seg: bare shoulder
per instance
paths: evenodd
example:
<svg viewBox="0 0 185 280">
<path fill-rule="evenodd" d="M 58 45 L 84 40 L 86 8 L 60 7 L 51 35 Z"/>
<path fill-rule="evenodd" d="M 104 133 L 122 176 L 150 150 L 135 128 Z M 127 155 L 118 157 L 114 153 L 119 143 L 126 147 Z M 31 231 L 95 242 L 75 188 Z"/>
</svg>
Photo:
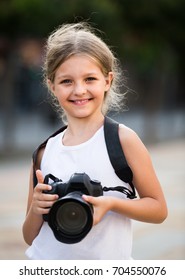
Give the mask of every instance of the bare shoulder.
<svg viewBox="0 0 185 280">
<path fill-rule="evenodd" d="M 119 134 L 121 145 L 126 157 L 128 162 L 131 166 L 135 164 L 145 160 L 148 161 L 150 158 L 149 154 L 147 149 L 140 138 L 135 131 L 128 127 L 122 124 L 120 124 L 119 129 Z"/>
<path fill-rule="evenodd" d="M 140 197 L 156 197 L 160 194 L 161 196 L 160 186 L 159 182 L 155 173 L 150 155 L 147 149 L 137 134 L 131 129 L 121 124 L 119 130 L 120 141 L 127 161 L 134 175 L 133 180 L 135 186 L 138 192 Z"/>
<path fill-rule="evenodd" d="M 143 143 L 140 138 L 135 131 L 128 127 L 122 124 L 120 124 L 119 127 L 119 134 L 120 140 L 123 146 L 129 148 L 129 147 L 133 148 L 133 146 L 137 145 L 137 147 L 141 147 L 145 148 L 144 144 Z"/>
</svg>

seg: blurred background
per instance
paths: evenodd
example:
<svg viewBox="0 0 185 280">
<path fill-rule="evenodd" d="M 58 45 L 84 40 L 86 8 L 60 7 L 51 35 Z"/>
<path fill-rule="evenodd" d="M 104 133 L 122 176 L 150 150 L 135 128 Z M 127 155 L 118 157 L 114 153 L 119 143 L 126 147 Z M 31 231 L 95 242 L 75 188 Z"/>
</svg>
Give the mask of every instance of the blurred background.
<svg viewBox="0 0 185 280">
<path fill-rule="evenodd" d="M 185 217 L 184 188 L 185 174 L 184 170 L 185 162 L 185 105 L 184 82 L 185 58 L 184 54 L 185 46 L 184 30 L 185 26 L 185 0 L 96 0 L 90 1 L 78 0 L 0 0 L 0 174 L 1 178 L 0 191 L 0 259 L 25 259 L 24 252 L 26 245 L 22 239 L 21 227 L 25 216 L 31 155 L 36 146 L 56 129 L 61 126 L 61 122 L 49 103 L 48 94 L 42 83 L 42 67 L 45 41 L 50 32 L 62 24 L 87 20 L 96 28 L 102 31 L 101 36 L 117 55 L 122 65 L 128 86 L 131 90 L 127 97 L 126 110 L 120 113 L 110 112 L 111 117 L 124 123 L 136 131 L 149 150 L 158 176 L 161 182 L 167 200 L 169 211 L 168 219 L 161 225 L 152 225 L 134 222 L 134 238 L 133 257 L 137 259 L 185 259 Z"/>
</svg>

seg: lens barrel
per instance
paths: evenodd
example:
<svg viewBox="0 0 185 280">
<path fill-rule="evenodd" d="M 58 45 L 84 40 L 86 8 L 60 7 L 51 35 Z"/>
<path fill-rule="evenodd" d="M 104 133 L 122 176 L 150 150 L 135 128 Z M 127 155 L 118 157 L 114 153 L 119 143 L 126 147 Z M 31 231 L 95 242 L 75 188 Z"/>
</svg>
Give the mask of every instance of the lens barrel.
<svg viewBox="0 0 185 280">
<path fill-rule="evenodd" d="M 52 230 L 57 240 L 64 243 L 71 244 L 79 242 L 86 236 L 91 229 L 93 224 L 93 209 L 92 205 L 83 200 L 81 192 L 71 192 L 54 203 L 50 210 L 48 218 L 48 223 Z"/>
</svg>

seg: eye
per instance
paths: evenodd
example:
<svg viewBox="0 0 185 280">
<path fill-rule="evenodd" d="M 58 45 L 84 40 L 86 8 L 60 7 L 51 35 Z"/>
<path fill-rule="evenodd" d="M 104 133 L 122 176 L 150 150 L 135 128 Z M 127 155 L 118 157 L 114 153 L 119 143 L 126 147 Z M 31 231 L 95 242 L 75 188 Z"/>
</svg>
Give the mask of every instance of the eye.
<svg viewBox="0 0 185 280">
<path fill-rule="evenodd" d="M 96 78 L 94 77 L 87 77 L 86 80 L 88 82 L 96 80 Z"/>
<path fill-rule="evenodd" d="M 62 84 L 71 84 L 72 82 L 73 81 L 69 79 L 65 79 L 60 82 Z"/>
</svg>

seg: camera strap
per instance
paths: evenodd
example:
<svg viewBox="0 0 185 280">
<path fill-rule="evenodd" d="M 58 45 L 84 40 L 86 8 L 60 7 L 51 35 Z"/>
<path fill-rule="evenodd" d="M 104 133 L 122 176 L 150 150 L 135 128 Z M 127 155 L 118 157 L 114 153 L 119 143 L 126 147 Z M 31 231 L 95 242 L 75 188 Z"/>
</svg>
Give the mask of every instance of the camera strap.
<svg viewBox="0 0 185 280">
<path fill-rule="evenodd" d="M 128 188 L 121 186 L 117 186 L 115 187 L 103 187 L 103 191 L 107 192 L 110 191 L 116 191 L 121 192 L 121 193 L 126 195 L 128 199 L 129 198 L 132 199 L 136 198 L 135 191 L 133 193 L 133 191 L 128 189 Z M 134 190 L 134 185 L 133 188 Z"/>
<path fill-rule="evenodd" d="M 49 183 L 49 179 L 50 179 L 54 182 L 62 182 L 62 180 L 56 177 L 52 174 L 50 173 L 51 174 L 47 174 L 44 179 L 44 184 L 48 184 Z"/>
<path fill-rule="evenodd" d="M 129 189 L 125 187 L 120 186 L 113 188 L 106 188 L 106 191 L 112 190 L 116 190 L 123 193 L 127 195 L 128 198 L 132 199 L 136 198 L 136 195 L 135 188 L 132 182 L 133 178 L 133 174 L 131 169 L 128 164 L 125 157 L 124 152 L 121 145 L 119 135 L 119 123 L 115 121 L 108 117 L 105 117 L 104 129 L 105 139 L 107 149 L 111 163 L 114 169 L 117 176 L 123 181 L 129 184 L 131 188 L 132 189 Z"/>
<path fill-rule="evenodd" d="M 114 187 L 102 187 L 102 190 L 105 192 L 112 191 L 116 191 L 120 192 L 124 194 L 129 198 L 135 198 L 131 196 L 133 196 L 133 195 L 132 191 L 125 187 L 121 186 L 118 186 Z M 61 182 L 63 181 L 52 174 L 50 173 L 51 174 L 47 174 L 44 179 L 44 184 L 49 184 L 49 182 L 50 178 L 53 182 Z"/>
<path fill-rule="evenodd" d="M 116 190 L 125 194 L 128 198 L 132 199 L 136 198 L 136 195 L 135 188 L 132 182 L 133 178 L 133 174 L 131 169 L 128 164 L 125 157 L 124 152 L 120 143 L 119 134 L 119 123 L 106 116 L 105 115 L 104 128 L 105 142 L 110 160 L 113 167 L 117 176 L 123 181 L 129 184 L 131 189 L 124 187 L 120 186 L 113 188 L 109 188 L 105 187 L 104 191 L 114 190 L 112 191 Z M 34 152 L 33 155 L 33 184 L 35 187 L 37 183 L 36 172 L 35 174 L 36 169 L 40 168 L 40 164 L 42 157 L 42 153 L 44 150 L 47 143 L 50 138 L 55 136 L 65 130 L 67 126 L 63 126 L 58 130 L 50 136 L 42 143 L 39 146 Z"/>
</svg>

